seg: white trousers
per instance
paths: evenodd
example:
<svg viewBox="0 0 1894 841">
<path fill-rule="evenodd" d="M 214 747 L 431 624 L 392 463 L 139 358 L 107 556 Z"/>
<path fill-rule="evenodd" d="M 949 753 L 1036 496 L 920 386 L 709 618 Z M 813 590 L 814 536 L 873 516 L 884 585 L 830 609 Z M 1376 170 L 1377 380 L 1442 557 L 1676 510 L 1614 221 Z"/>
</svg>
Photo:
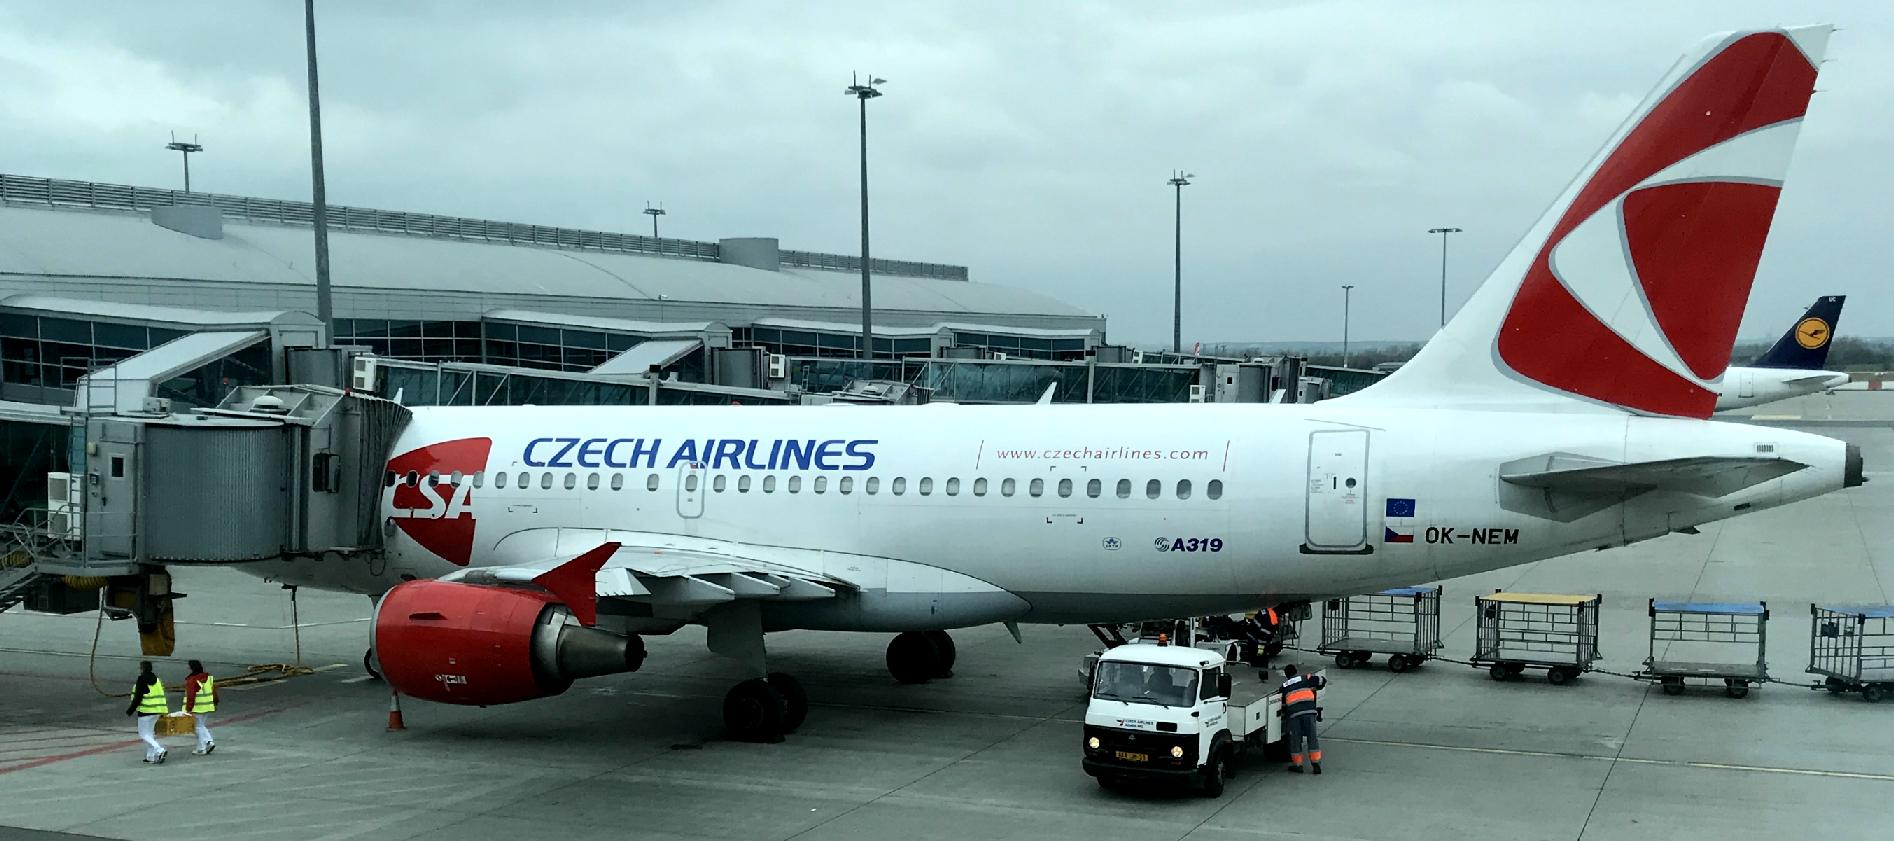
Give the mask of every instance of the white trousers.
<svg viewBox="0 0 1894 841">
<path fill-rule="evenodd" d="M 145 757 L 146 761 L 153 761 L 161 754 L 165 752 L 165 748 L 155 735 L 155 728 L 157 721 L 157 715 L 139 714 L 137 718 L 137 728 L 139 736 L 148 745 Z"/>
<path fill-rule="evenodd" d="M 210 731 L 207 726 L 208 713 L 195 713 L 195 732 L 197 743 L 196 749 L 203 752 L 214 740 Z"/>
</svg>

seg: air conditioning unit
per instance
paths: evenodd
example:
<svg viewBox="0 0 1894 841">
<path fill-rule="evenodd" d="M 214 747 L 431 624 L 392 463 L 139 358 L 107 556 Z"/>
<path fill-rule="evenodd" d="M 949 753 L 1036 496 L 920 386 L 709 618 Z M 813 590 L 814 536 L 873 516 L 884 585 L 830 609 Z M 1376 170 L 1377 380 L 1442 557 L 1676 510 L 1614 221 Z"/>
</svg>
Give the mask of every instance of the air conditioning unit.
<svg viewBox="0 0 1894 841">
<path fill-rule="evenodd" d="M 352 359 L 352 367 L 350 381 L 351 390 L 372 393 L 377 390 L 379 383 L 379 371 L 377 359 L 371 356 L 357 356 Z"/>
<path fill-rule="evenodd" d="M 1193 384 L 1189 386 L 1189 402 L 1196 403 L 1204 403 L 1206 395 L 1206 387 L 1200 384 Z"/>
<path fill-rule="evenodd" d="M 774 380 L 788 379 L 788 360 L 786 355 L 780 354 L 769 354 L 768 359 L 768 378 Z"/>
<path fill-rule="evenodd" d="M 1007 353 L 998 351 L 992 351 L 990 357 L 991 359 L 1004 361 L 1010 358 Z"/>
<path fill-rule="evenodd" d="M 1142 351 L 1133 351 L 1131 358 L 1131 364 L 1143 364 L 1144 359 L 1144 355 Z"/>
<path fill-rule="evenodd" d="M 172 402 L 169 398 L 153 397 L 148 396 L 143 399 L 142 408 L 145 413 L 167 415 L 171 413 Z"/>
<path fill-rule="evenodd" d="M 53 536 L 71 540 L 81 539 L 83 535 L 83 485 L 70 472 L 48 472 L 47 477 L 47 503 L 49 531 Z"/>
</svg>

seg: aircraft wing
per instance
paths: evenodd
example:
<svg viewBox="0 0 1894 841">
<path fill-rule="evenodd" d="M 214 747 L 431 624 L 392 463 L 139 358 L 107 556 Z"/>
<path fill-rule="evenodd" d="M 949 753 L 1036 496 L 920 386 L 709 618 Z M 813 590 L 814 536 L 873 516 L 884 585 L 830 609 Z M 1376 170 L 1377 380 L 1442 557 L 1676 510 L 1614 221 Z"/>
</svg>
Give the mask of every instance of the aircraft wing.
<svg viewBox="0 0 1894 841">
<path fill-rule="evenodd" d="M 1502 464 L 1500 480 L 1519 486 L 1583 495 L 1604 496 L 1628 496 L 1652 490 L 1676 491 L 1705 496 L 1721 496 L 1806 468 L 1804 464 L 1776 457 L 1703 456 L 1630 463 L 1616 463 L 1566 454 L 1556 453 Z"/>
<path fill-rule="evenodd" d="M 703 546 L 630 545 L 622 542 L 600 566 L 595 575 L 597 597 L 697 608 L 738 600 L 802 601 L 833 598 L 838 591 L 860 589 L 860 584 L 827 572 L 809 569 L 807 559 L 794 558 L 795 551 L 717 541 Z M 469 568 L 442 579 L 475 584 L 524 585 L 536 582 L 540 577 L 570 560 L 573 553 L 553 551 L 534 559 L 504 565 Z M 635 536 L 614 531 L 613 538 L 635 541 Z M 570 541 L 570 536 L 556 536 L 560 542 Z"/>
</svg>

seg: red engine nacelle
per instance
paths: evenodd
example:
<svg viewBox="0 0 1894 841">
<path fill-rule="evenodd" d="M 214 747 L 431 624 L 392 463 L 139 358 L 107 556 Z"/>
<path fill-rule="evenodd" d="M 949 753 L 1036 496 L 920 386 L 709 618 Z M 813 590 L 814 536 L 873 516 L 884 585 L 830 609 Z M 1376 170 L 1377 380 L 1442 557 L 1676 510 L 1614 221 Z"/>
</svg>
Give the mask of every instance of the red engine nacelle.
<svg viewBox="0 0 1894 841">
<path fill-rule="evenodd" d="M 373 645 L 382 675 L 397 692 L 442 703 L 483 706 L 512 703 L 561 694 L 577 678 L 633 671 L 641 666 L 645 655 L 641 639 L 581 626 L 553 595 L 535 590 L 429 580 L 404 583 L 388 591 L 378 604 L 373 623 Z"/>
</svg>

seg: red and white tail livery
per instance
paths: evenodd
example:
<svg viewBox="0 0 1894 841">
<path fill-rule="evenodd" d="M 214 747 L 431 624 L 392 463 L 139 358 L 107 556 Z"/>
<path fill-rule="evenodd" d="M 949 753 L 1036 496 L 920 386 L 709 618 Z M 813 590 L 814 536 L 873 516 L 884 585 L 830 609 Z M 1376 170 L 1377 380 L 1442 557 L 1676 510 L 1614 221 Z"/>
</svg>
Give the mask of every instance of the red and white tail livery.
<svg viewBox="0 0 1894 841">
<path fill-rule="evenodd" d="M 1726 367 L 1832 26 L 1714 35 L 1685 55 L 1438 336 L 1388 380 L 1360 395 L 1361 400 L 1435 404 L 1580 408 L 1583 402 L 1656 415 L 1708 418 L 1717 403 L 1716 381 Z"/>
</svg>

